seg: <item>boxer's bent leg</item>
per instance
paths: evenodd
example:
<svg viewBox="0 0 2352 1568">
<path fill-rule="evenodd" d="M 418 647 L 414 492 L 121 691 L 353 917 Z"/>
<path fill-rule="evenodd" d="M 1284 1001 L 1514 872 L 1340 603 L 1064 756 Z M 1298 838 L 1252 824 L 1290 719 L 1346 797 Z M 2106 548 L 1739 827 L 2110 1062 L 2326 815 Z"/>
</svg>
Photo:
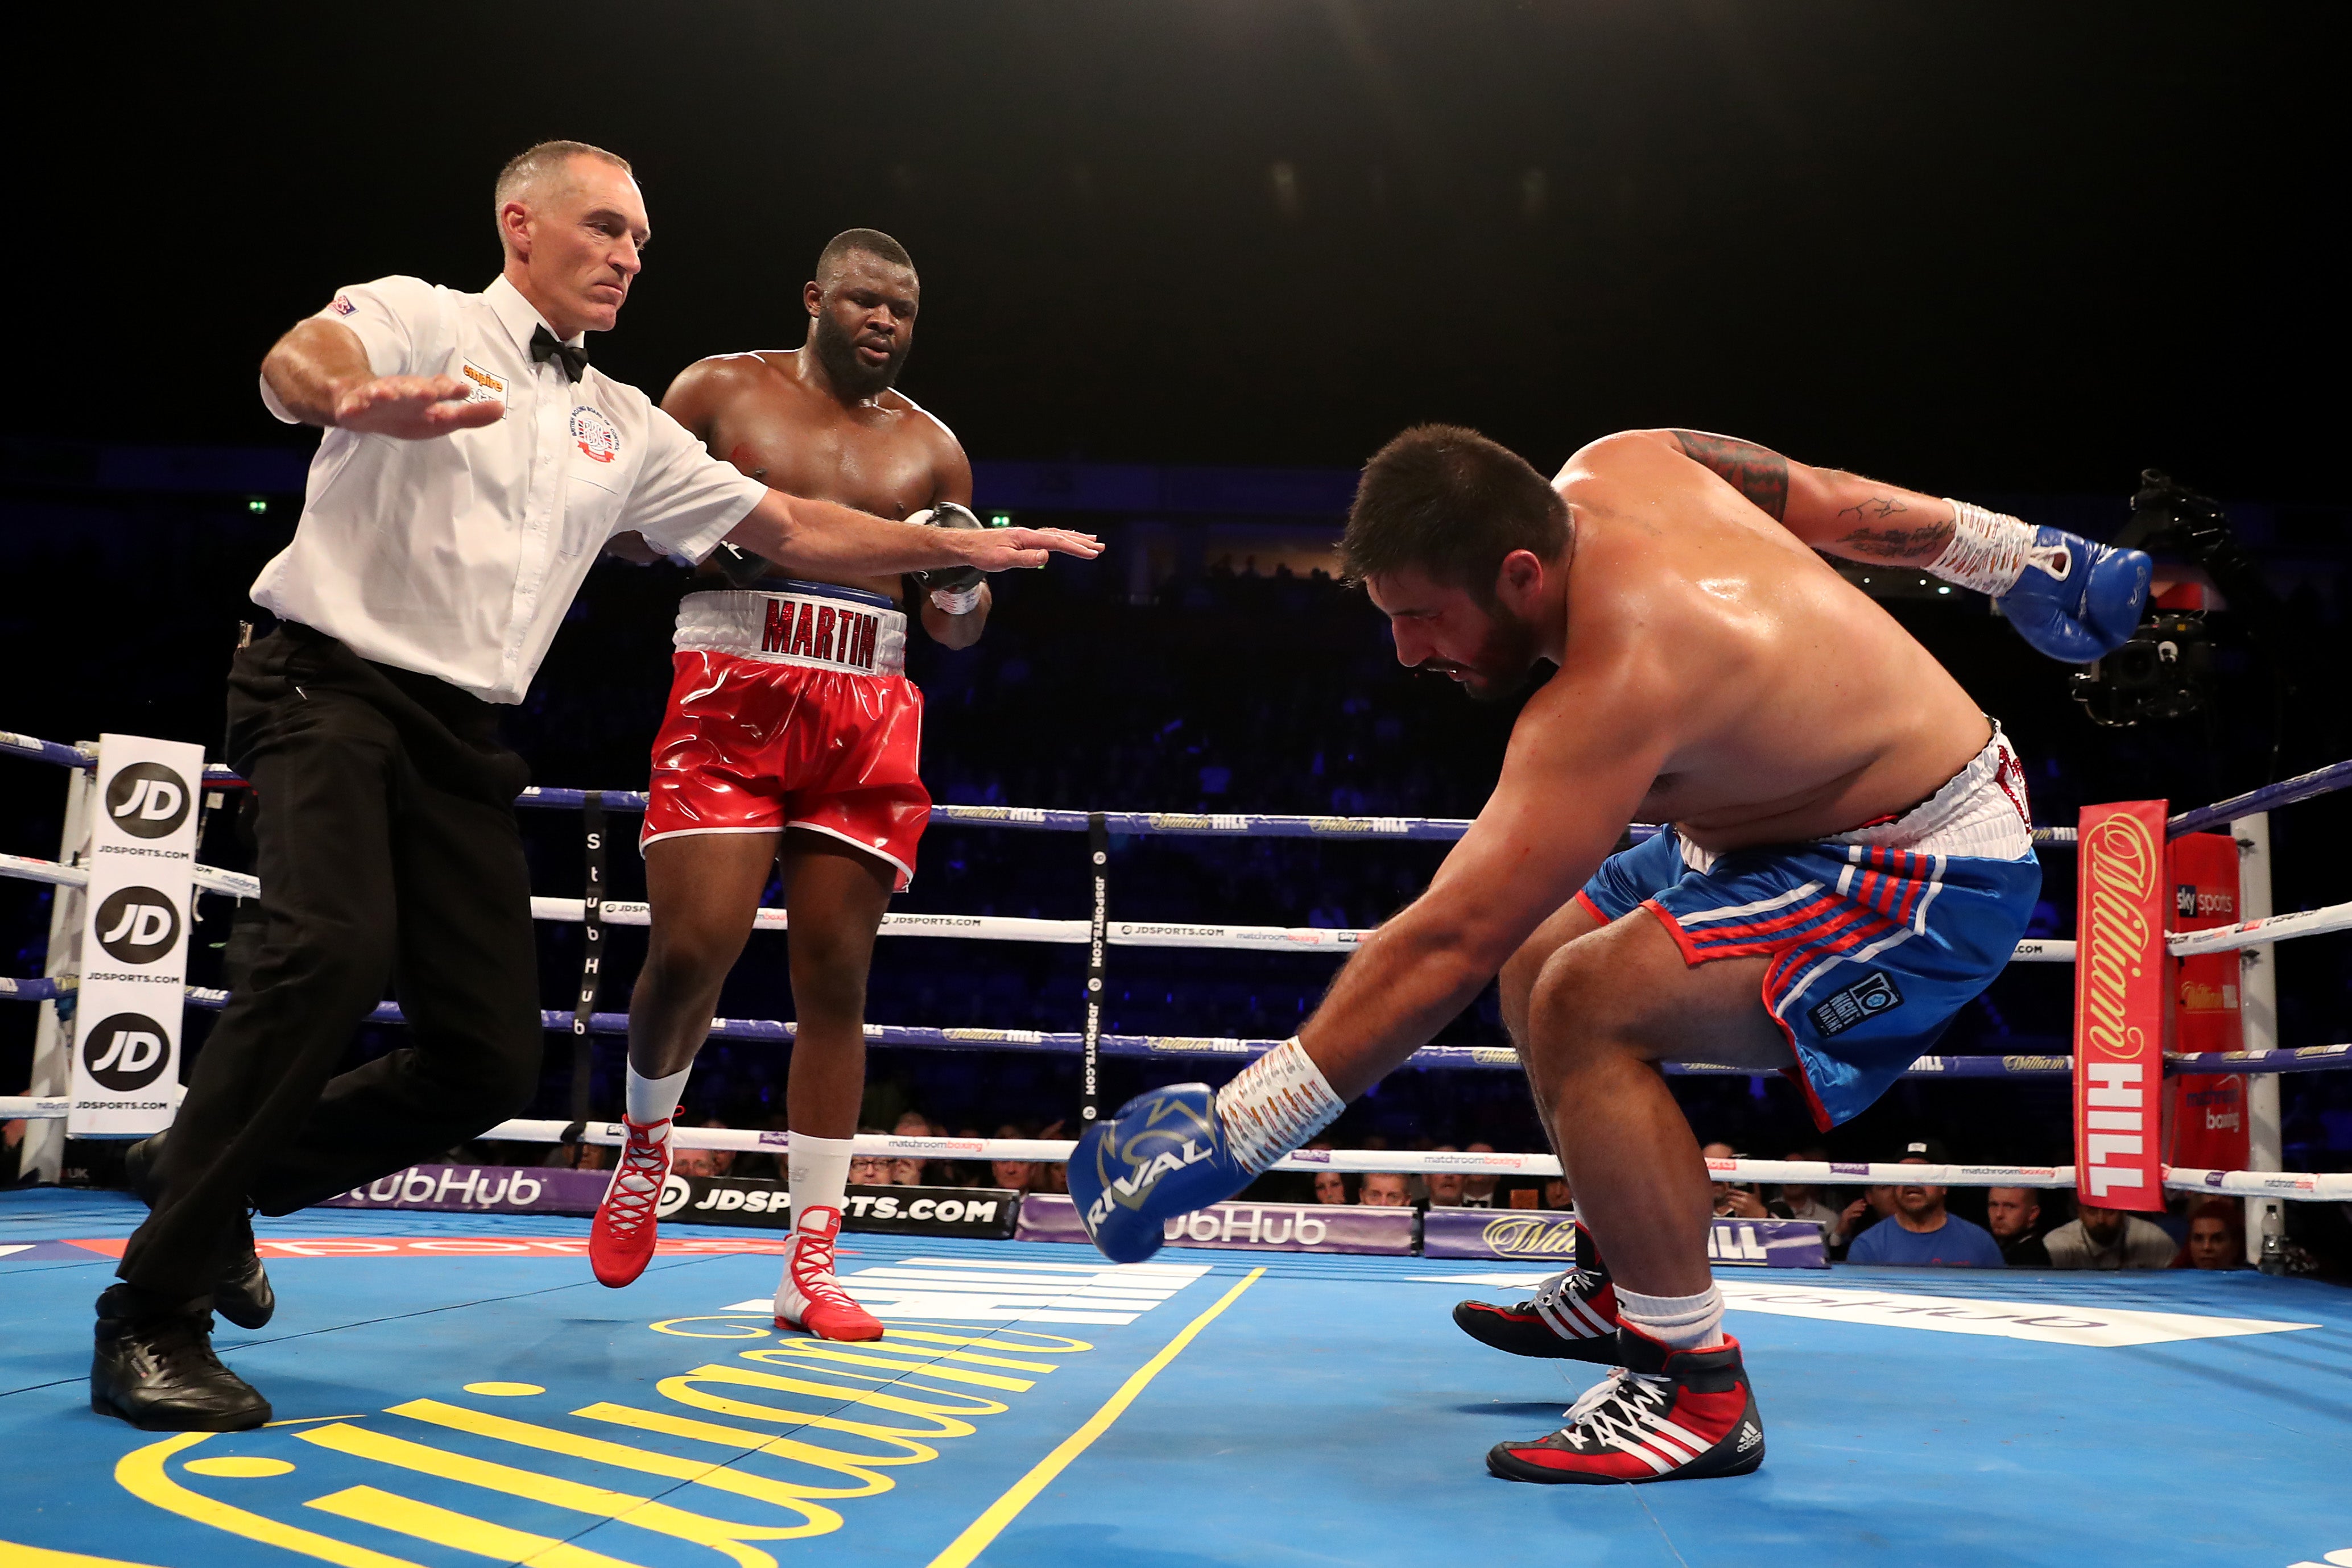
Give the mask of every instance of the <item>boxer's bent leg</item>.
<svg viewBox="0 0 2352 1568">
<path fill-rule="evenodd" d="M 1526 1028 L 1531 1073 L 1549 1094 L 1550 1117 L 1579 1207 L 1621 1287 L 1653 1297 L 1687 1297 L 1709 1289 L 1706 1236 L 1712 1215 L 1710 1182 L 1696 1139 L 1656 1064 L 1663 1061 L 1696 1060 L 1765 1071 L 1790 1066 L 1794 1055 L 1759 998 L 1766 958 L 1731 958 L 1690 967 L 1656 917 L 1640 909 L 1557 949 L 1533 986 Z"/>
<path fill-rule="evenodd" d="M 794 829 L 786 834 L 783 862 L 789 922 L 788 952 L 797 1030 L 787 1089 L 787 1117 L 793 1131 L 829 1138 L 853 1138 L 865 1083 L 864 1014 L 867 978 L 874 942 L 893 886 L 895 867 L 825 834 Z"/>
<path fill-rule="evenodd" d="M 543 1050 L 529 877 L 513 807 L 436 788 L 403 763 L 390 822 L 394 893 L 397 916 L 394 986 L 408 1026 L 405 1044 L 330 1082 L 302 1126 L 256 1179 L 253 1197 L 266 1213 L 289 1212 L 445 1151 L 524 1108 L 536 1088 Z"/>
<path fill-rule="evenodd" d="M 747 940 L 781 840 L 781 831 L 682 834 L 656 840 L 644 847 L 651 920 L 647 950 L 630 1003 L 629 1057 L 633 1069 L 643 1078 L 667 1078 L 688 1068 L 707 1035 L 722 988 Z"/>
<path fill-rule="evenodd" d="M 223 1249 L 242 1231 L 244 1210 L 257 1176 L 304 1120 L 350 1043 L 354 1027 L 383 996 L 394 948 L 394 904 L 387 780 L 398 746 L 392 726 L 369 703 L 320 684 L 299 692 L 276 669 L 260 669 L 271 652 L 265 643 L 240 653 L 230 700 L 236 763 L 256 789 L 255 841 L 261 926 L 249 967 L 196 1057 L 191 1085 L 157 1163 L 154 1210 L 131 1239 L 119 1273 L 149 1295 L 181 1302 L 209 1293 Z"/>
<path fill-rule="evenodd" d="M 1552 1094 L 1538 1071 L 1535 1053 L 1528 1049 L 1528 1023 L 1530 998 L 1537 980 L 1550 957 L 1567 944 L 1601 927 L 1605 921 L 1583 903 L 1572 900 L 1540 925 L 1498 974 L 1498 998 L 1502 1020 L 1527 1072 L 1536 1112 L 1556 1155 L 1561 1153 L 1559 1139 L 1553 1124 Z"/>
</svg>

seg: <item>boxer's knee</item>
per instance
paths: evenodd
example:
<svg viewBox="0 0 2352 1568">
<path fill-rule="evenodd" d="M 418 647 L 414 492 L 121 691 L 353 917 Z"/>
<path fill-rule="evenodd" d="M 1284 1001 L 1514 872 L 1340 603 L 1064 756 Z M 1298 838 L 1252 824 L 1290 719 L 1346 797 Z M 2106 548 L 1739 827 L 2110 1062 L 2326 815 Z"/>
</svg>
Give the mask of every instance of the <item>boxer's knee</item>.
<svg viewBox="0 0 2352 1568">
<path fill-rule="evenodd" d="M 855 935 L 814 930 L 791 937 L 791 981 L 796 1009 L 801 1017 L 832 1020 L 862 1019 L 866 998 L 871 944 Z"/>
<path fill-rule="evenodd" d="M 745 936 L 694 922 L 667 922 L 654 929 L 637 982 L 638 988 L 664 999 L 688 1003 L 715 998 L 741 952 Z"/>
<path fill-rule="evenodd" d="M 1546 1069 L 1574 1069 L 1602 1055 L 1633 1051 L 1633 1018 L 1623 977 L 1615 973 L 1601 942 L 1575 942 L 1562 946 L 1544 957 L 1529 983 L 1522 1050 Z"/>
</svg>

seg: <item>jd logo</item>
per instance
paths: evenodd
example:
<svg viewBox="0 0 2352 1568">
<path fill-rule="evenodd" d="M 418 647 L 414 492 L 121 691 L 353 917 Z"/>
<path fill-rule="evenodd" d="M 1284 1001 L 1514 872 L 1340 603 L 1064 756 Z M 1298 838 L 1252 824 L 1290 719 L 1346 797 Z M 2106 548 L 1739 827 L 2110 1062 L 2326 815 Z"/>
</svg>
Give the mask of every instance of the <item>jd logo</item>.
<svg viewBox="0 0 2352 1568">
<path fill-rule="evenodd" d="M 657 1219 L 668 1218 L 684 1207 L 691 1193 L 690 1186 L 684 1177 L 675 1174 L 666 1176 L 657 1202 L 656 1214 Z"/>
<path fill-rule="evenodd" d="M 186 817 L 190 801 L 189 788 L 175 770 L 157 762 L 141 762 L 129 765 L 114 775 L 106 792 L 109 817 L 129 833 L 144 840 L 164 837 L 175 832 Z"/>
<path fill-rule="evenodd" d="M 166 895 L 152 888 L 136 886 L 119 889 L 100 904 L 96 923 L 99 942 L 118 963 L 142 965 L 157 961 L 171 953 L 180 933 L 179 915 Z"/>
<path fill-rule="evenodd" d="M 1888 975 L 1874 971 L 1863 979 L 1832 995 L 1810 1009 L 1809 1016 L 1819 1035 L 1831 1037 L 1902 1004 L 1903 998 Z"/>
<path fill-rule="evenodd" d="M 127 1092 L 145 1088 L 160 1075 L 169 1054 L 164 1027 L 146 1016 L 135 1013 L 123 1013 L 110 1017 L 90 1031 L 83 1049 L 85 1067 L 92 1079 L 110 1091 Z"/>
</svg>

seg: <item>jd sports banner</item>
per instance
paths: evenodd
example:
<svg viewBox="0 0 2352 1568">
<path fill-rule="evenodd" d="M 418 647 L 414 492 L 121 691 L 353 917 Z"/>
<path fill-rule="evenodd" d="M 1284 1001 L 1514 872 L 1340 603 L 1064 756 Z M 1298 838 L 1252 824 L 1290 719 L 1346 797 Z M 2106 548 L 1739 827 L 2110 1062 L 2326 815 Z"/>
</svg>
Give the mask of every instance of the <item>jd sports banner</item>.
<svg viewBox="0 0 2352 1568">
<path fill-rule="evenodd" d="M 1005 1239 L 1013 1234 L 1020 1195 L 1008 1189 L 852 1186 L 843 1204 L 845 1231 Z M 792 1224 L 788 1189 L 783 1184 L 769 1180 L 702 1177 L 673 1174 L 667 1178 L 656 1213 L 660 1223 L 702 1223 L 789 1229 Z"/>
<path fill-rule="evenodd" d="M 199 746 L 108 734 L 101 740 L 84 908 L 83 969 L 77 1002 L 68 1136 L 142 1137 L 167 1126 L 173 1113 L 183 1014 L 203 759 Z"/>
</svg>

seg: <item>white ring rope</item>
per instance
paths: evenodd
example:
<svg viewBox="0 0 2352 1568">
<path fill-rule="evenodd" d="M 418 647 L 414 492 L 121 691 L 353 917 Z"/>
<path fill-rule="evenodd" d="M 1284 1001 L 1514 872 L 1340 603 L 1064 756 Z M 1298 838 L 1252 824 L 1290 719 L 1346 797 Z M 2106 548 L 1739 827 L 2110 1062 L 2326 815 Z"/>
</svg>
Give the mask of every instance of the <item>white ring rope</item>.
<svg viewBox="0 0 2352 1568">
<path fill-rule="evenodd" d="M 1370 929 L 1192 924 L 1171 922 L 1112 921 L 1107 929 L 1109 945 L 1132 947 L 1299 952 L 1351 951 L 1371 934 Z M 1084 946 L 1091 939 L 1087 920 L 894 913 L 883 916 L 882 935 Z M 84 869 L 23 856 L 0 853 L 0 876 L 64 886 L 84 886 L 88 878 Z M 205 891 L 240 898 L 258 896 L 259 883 L 254 876 L 199 864 L 194 869 L 196 884 Z M 2064 940 L 2033 939 L 2019 943 L 2011 961 L 2073 963 L 2076 944 Z M 553 923 L 581 923 L 584 917 L 583 899 L 534 896 L 531 901 L 533 919 Z M 650 906 L 640 902 L 608 901 L 601 908 L 605 925 L 648 925 Z M 781 931 L 789 928 L 786 910 L 764 907 L 755 912 L 754 930 Z"/>
<path fill-rule="evenodd" d="M 1744 1159 L 1706 1161 L 1713 1179 L 1820 1186 L 1935 1185 L 1951 1186 L 2009 1186 L 2055 1189 L 2076 1185 L 2074 1166 L 1782 1161 Z M 1562 1174 L 1552 1155 L 1440 1151 L 1308 1150 L 1285 1156 L 1271 1168 L 1286 1171 L 1398 1174 L 1513 1175 L 1549 1177 Z M 930 1160 L 1066 1163 L 1076 1145 L 1068 1140 L 929 1138 L 866 1134 L 853 1140 L 855 1155 Z M 2168 1189 L 2324 1201 L 2352 1200 L 2352 1175 L 2214 1171 L 2167 1166 L 2164 1184 Z M 676 1126 L 670 1134 L 674 1147 L 774 1154 L 788 1148 L 787 1134 L 750 1130 Z M 574 1124 L 555 1120 L 509 1120 L 484 1131 L 481 1140 L 553 1144 L 564 1142 Z M 69 1105 L 64 1098 L 0 1097 L 0 1118 L 62 1119 Z M 592 1122 L 580 1125 L 578 1142 L 615 1146 L 625 1142 L 625 1131 L 619 1123 Z"/>
</svg>

